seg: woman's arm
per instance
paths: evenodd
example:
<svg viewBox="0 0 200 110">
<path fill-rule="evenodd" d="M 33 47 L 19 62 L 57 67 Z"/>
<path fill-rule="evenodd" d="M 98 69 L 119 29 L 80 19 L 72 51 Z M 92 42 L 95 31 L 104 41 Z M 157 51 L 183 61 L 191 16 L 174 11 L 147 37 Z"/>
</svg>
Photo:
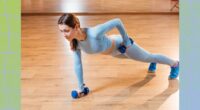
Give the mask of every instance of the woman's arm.
<svg viewBox="0 0 200 110">
<path fill-rule="evenodd" d="M 120 19 L 119 18 L 115 18 L 115 19 L 110 20 L 102 24 L 97 25 L 95 28 L 96 28 L 96 32 L 98 37 L 102 37 L 100 36 L 104 34 L 107 32 L 116 27 L 120 33 L 123 38 L 123 42 L 125 46 L 127 46 L 131 45 L 131 43 L 128 36 L 122 23 Z"/>
<path fill-rule="evenodd" d="M 80 90 L 81 92 L 84 88 L 83 73 L 82 63 L 81 58 L 81 53 L 80 49 L 75 50 L 77 51 L 73 51 L 74 59 L 74 67 L 76 75 L 78 82 L 78 87 Z"/>
</svg>

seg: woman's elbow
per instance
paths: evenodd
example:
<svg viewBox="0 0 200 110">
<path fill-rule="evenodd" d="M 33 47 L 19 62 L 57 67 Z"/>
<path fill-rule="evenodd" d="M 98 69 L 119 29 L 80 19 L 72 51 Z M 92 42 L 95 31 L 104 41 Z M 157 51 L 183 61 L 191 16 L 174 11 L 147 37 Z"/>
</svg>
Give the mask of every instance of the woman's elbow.
<svg viewBox="0 0 200 110">
<path fill-rule="evenodd" d="M 121 23 L 122 22 L 120 18 L 115 18 L 114 20 Z"/>
</svg>

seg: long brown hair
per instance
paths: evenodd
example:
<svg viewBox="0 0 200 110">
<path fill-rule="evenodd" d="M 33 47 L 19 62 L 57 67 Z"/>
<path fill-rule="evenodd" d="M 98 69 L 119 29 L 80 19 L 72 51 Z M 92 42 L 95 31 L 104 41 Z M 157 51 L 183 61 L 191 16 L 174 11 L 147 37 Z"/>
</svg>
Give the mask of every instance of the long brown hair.
<svg viewBox="0 0 200 110">
<path fill-rule="evenodd" d="M 78 18 L 73 14 L 69 13 L 70 14 L 64 14 L 59 18 L 58 23 L 59 24 L 63 25 L 67 25 L 72 28 L 74 29 L 77 24 L 79 28 L 80 27 L 80 23 Z M 73 51 L 77 50 L 78 44 L 78 40 L 77 39 L 73 39 L 70 43 L 71 48 Z"/>
</svg>

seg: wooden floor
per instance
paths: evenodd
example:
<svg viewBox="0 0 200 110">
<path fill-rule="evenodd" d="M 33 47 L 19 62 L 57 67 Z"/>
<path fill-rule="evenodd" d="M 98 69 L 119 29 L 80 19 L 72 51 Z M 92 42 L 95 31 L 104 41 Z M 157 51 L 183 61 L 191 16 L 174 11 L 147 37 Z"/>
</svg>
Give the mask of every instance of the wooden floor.
<svg viewBox="0 0 200 110">
<path fill-rule="evenodd" d="M 170 71 L 169 67 L 165 65 L 158 65 L 158 69 L 155 76 L 152 74 L 147 74 L 148 64 L 127 59 L 119 59 L 104 55 L 91 55 L 83 53 L 82 56 L 85 82 L 92 92 L 87 96 L 74 101 L 70 95 L 72 89 L 76 88 L 77 84 L 73 68 L 73 58 L 72 54 L 69 50 L 69 43 L 64 38 L 57 28 L 57 22 L 58 16 L 22 16 L 22 65 L 21 84 L 22 110 L 179 110 L 179 80 L 168 80 L 169 71 Z M 174 59 L 179 59 L 179 15 L 105 15 L 107 16 L 99 15 L 93 16 L 79 16 L 82 27 L 86 27 L 93 26 L 99 23 L 103 23 L 107 20 L 117 17 L 121 18 L 129 35 L 140 45 L 147 50 L 153 53 L 162 53 Z M 113 30 L 108 34 L 117 34 L 117 30 Z"/>
<path fill-rule="evenodd" d="M 174 8 L 173 10 L 169 10 L 174 6 L 175 3 L 170 0 L 22 0 L 22 13 L 56 13 L 63 12 L 82 13 L 155 13 L 174 12 L 178 12 L 178 8 Z"/>
</svg>

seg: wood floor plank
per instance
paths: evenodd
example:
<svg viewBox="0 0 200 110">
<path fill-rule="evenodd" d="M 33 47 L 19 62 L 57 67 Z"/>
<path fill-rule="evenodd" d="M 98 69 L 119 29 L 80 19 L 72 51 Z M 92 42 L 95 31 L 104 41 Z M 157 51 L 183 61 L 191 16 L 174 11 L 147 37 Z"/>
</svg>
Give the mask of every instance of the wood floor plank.
<svg viewBox="0 0 200 110">
<path fill-rule="evenodd" d="M 69 12 L 74 13 L 131 13 L 144 12 L 142 13 L 149 12 L 147 13 L 153 12 L 178 12 L 178 8 L 175 8 L 171 11 L 171 7 L 173 7 L 175 3 L 171 2 L 171 0 L 22 0 L 22 13 L 61 13 L 65 12 L 65 13 Z"/>
</svg>

